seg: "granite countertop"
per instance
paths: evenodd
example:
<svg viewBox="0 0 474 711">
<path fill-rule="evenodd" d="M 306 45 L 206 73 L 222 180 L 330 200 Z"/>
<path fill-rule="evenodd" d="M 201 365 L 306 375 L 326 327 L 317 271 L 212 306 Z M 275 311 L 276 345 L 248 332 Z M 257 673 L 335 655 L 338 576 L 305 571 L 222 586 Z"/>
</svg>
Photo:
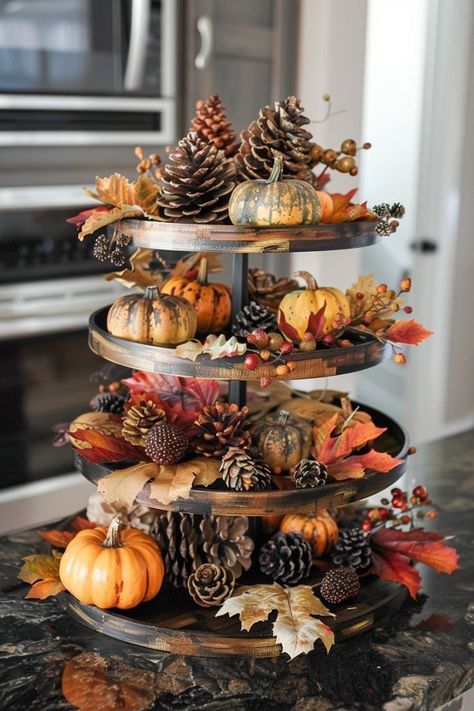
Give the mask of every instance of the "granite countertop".
<svg viewBox="0 0 474 711">
<path fill-rule="evenodd" d="M 462 569 L 449 576 L 424 572 L 424 592 L 416 602 L 410 601 L 386 624 L 352 639 L 337 643 L 328 656 L 319 644 L 317 650 L 288 663 L 284 656 L 273 660 L 209 659 L 165 655 L 102 636 L 68 617 L 56 599 L 25 601 L 26 587 L 15 578 L 22 558 L 41 548 L 36 528 L 0 538 L 0 709 L 11 711 L 51 711 L 77 708 L 67 700 L 82 694 L 81 710 L 100 711 L 154 709 L 220 711 L 231 709 L 239 711 L 325 711 L 349 709 L 382 709 L 386 711 L 407 711 L 411 709 L 435 709 L 471 688 L 474 682 L 474 626 L 472 525 L 474 504 L 474 432 L 469 432 L 422 447 L 410 461 L 410 471 L 420 483 L 428 484 L 432 498 L 440 506 L 436 527 L 445 534 L 455 536 Z M 461 709 L 461 702 L 452 702 L 449 709 Z"/>
</svg>

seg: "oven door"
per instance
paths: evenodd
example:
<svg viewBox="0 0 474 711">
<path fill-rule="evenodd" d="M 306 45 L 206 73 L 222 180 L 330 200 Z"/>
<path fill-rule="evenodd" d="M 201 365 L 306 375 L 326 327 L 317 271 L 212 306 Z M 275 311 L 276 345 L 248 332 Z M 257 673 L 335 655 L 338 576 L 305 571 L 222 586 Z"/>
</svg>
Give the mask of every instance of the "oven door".
<svg viewBox="0 0 474 711">
<path fill-rule="evenodd" d="M 172 140 L 174 134 L 176 6 L 175 0 L 1 0 L 0 5 L 0 145 L 14 145 L 127 144 L 139 141 L 163 144 Z"/>
</svg>

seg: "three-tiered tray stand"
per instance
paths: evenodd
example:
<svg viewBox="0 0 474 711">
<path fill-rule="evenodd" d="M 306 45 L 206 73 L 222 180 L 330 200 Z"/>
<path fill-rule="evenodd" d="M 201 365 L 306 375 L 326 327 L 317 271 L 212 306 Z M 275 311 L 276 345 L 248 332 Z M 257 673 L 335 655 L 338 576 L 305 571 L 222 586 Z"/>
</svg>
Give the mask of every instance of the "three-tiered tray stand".
<svg viewBox="0 0 474 711">
<path fill-rule="evenodd" d="M 103 610 L 82 603 L 66 594 L 66 607 L 73 616 L 103 634 L 153 649 L 175 653 L 204 656 L 272 657 L 281 654 L 281 649 L 272 635 L 270 623 L 257 623 L 250 632 L 241 631 L 237 618 L 215 617 L 215 609 L 198 607 L 186 593 L 165 585 L 154 600 L 129 611 Z M 132 246 L 164 251 L 203 252 L 223 252 L 233 254 L 232 301 L 233 318 L 247 302 L 248 254 L 326 251 L 361 247 L 376 244 L 380 239 L 374 229 L 375 222 L 359 222 L 336 225 L 319 225 L 290 228 L 252 228 L 223 225 L 161 223 L 143 220 L 125 220 L 118 223 L 118 230 L 130 237 Z M 290 489 L 253 492 L 219 491 L 196 487 L 186 499 L 179 498 L 166 505 L 150 497 L 147 485 L 137 497 L 138 502 L 154 509 L 227 516 L 238 515 L 257 517 L 302 512 L 314 512 L 317 508 L 338 507 L 362 500 L 392 485 L 404 472 L 408 450 L 408 439 L 404 429 L 382 412 L 365 407 L 377 426 L 388 428 L 376 445 L 403 461 L 388 473 L 367 472 L 363 479 L 330 484 L 316 489 Z M 173 349 L 135 343 L 111 335 L 106 328 L 108 307 L 92 314 L 89 327 L 89 345 L 93 352 L 109 361 L 136 369 L 179 376 L 229 381 L 229 401 L 245 405 L 248 381 L 258 381 L 264 375 L 274 376 L 274 369 L 264 362 L 255 372 L 244 368 L 243 357 L 212 360 L 202 355 L 195 362 L 178 357 Z M 319 350 L 309 353 L 295 351 L 290 355 L 296 366 L 290 375 L 278 379 L 322 378 L 372 367 L 391 355 L 391 348 L 370 335 L 356 334 L 352 347 Z M 405 587 L 368 576 L 356 600 L 338 607 L 336 617 L 325 620 L 334 630 L 337 638 L 349 637 L 371 628 L 376 621 L 391 614 L 405 600 Z M 91 463 L 75 452 L 75 464 L 79 471 L 93 483 L 117 467 Z M 243 580 L 245 584 L 263 580 L 249 573 Z M 316 572 L 305 584 L 317 584 L 321 575 Z"/>
</svg>

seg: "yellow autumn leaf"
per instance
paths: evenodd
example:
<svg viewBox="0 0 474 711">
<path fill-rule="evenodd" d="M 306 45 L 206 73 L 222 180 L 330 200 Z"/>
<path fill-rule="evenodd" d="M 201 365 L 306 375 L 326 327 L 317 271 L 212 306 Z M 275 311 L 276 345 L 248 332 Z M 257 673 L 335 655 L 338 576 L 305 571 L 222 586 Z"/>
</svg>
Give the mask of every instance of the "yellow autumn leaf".
<svg viewBox="0 0 474 711">
<path fill-rule="evenodd" d="M 134 184 L 130 182 L 125 176 L 116 173 L 106 177 L 96 177 L 95 181 L 96 193 L 86 188 L 85 192 L 92 198 L 113 206 L 120 207 L 127 205 L 135 205 Z"/>
<path fill-rule="evenodd" d="M 107 281 L 116 280 L 128 288 L 139 288 L 145 290 L 147 286 L 160 286 L 164 281 L 163 273 L 160 268 L 152 267 L 157 261 L 153 251 L 145 248 L 138 248 L 130 258 L 130 268 L 126 268 L 120 271 L 109 273 L 104 276 Z"/>
<path fill-rule="evenodd" d="M 105 210 L 98 212 L 96 212 L 89 216 L 85 222 L 84 222 L 78 235 L 78 240 L 83 241 L 84 237 L 95 232 L 100 229 L 119 220 L 134 216 L 139 217 L 143 215 L 141 207 L 133 205 L 124 205 L 120 207 L 115 207 L 110 210 Z"/>
<path fill-rule="evenodd" d="M 149 177 L 141 174 L 134 185 L 134 203 L 143 209 L 144 212 L 148 215 L 157 215 L 159 210 L 156 200 L 160 191 L 158 185 Z"/>
<path fill-rule="evenodd" d="M 143 462 L 136 465 L 112 472 L 111 474 L 101 478 L 97 483 L 97 489 L 106 499 L 109 503 L 124 506 L 130 507 L 134 504 L 135 499 L 147 482 L 157 475 L 160 466 L 152 462 Z"/>
<path fill-rule="evenodd" d="M 86 429 L 91 429 L 105 435 L 121 434 L 122 424 L 121 420 L 113 416 L 109 413 L 101 412 L 89 412 L 81 415 L 74 419 L 70 424 L 68 430 L 69 434 Z"/>
<path fill-rule="evenodd" d="M 238 589 L 240 593 L 226 600 L 215 616 L 221 616 L 226 614 L 230 616 L 239 615 L 243 630 L 249 631 L 254 624 L 267 620 L 272 611 L 277 611 L 277 618 L 272 624 L 273 632 L 283 651 L 292 659 L 302 653 L 307 653 L 313 649 L 315 641 L 320 639 L 328 652 L 334 643 L 334 634 L 330 628 L 314 616 L 334 616 L 314 594 L 312 588 L 306 585 L 299 585 L 295 587 L 283 587 L 276 582 L 271 585 L 257 585 Z"/>
</svg>

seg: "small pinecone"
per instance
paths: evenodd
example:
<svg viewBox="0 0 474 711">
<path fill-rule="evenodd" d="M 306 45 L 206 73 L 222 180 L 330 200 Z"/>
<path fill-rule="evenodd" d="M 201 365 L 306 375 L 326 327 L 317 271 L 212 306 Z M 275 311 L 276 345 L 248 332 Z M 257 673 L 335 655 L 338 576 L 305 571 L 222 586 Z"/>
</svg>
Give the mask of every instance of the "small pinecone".
<svg viewBox="0 0 474 711">
<path fill-rule="evenodd" d="M 234 403 L 230 404 L 218 401 L 213 405 L 205 405 L 194 423 L 198 428 L 199 432 L 192 441 L 192 447 L 198 453 L 208 457 L 220 457 L 225 454 L 230 447 L 245 449 L 250 445 L 251 437 L 250 433 L 244 429 L 244 422 L 250 410 L 245 406 L 240 409 L 238 405 Z"/>
<path fill-rule="evenodd" d="M 226 156 L 234 156 L 239 144 L 235 143 L 236 135 L 231 123 L 226 117 L 225 109 L 219 96 L 213 95 L 206 100 L 201 100 L 196 103 L 196 113 L 192 121 L 191 130 L 195 130 L 199 137 L 211 143 L 219 150 L 223 150 Z"/>
<path fill-rule="evenodd" d="M 99 261 L 109 261 L 110 257 L 111 242 L 108 236 L 104 234 L 100 234 L 102 235 L 97 236 L 94 243 L 93 252 L 93 256 Z"/>
<path fill-rule="evenodd" d="M 380 220 L 375 226 L 375 232 L 381 236 L 388 236 L 392 234 L 395 230 L 394 226 L 389 222 L 384 220 Z"/>
<path fill-rule="evenodd" d="M 310 543 L 299 534 L 278 532 L 261 547 L 259 558 L 259 562 L 262 572 L 278 582 L 293 585 L 309 575 L 312 563 L 312 552 Z"/>
<path fill-rule="evenodd" d="M 255 268 L 249 270 L 248 279 L 248 286 L 249 296 L 252 300 L 276 313 L 277 313 L 279 305 L 282 299 L 286 294 L 299 288 L 297 280 L 282 277 L 277 280 L 275 276 L 266 272 L 261 269 Z"/>
<path fill-rule="evenodd" d="M 125 403 L 125 398 L 114 393 L 107 393 L 101 393 L 94 397 L 91 402 L 91 406 L 94 411 L 115 414 L 123 414 Z"/>
<path fill-rule="evenodd" d="M 332 547 L 331 558 L 335 566 L 339 566 L 350 567 L 360 573 L 365 571 L 370 567 L 372 560 L 372 553 L 367 534 L 358 528 L 340 529 L 338 542 Z"/>
<path fill-rule="evenodd" d="M 275 314 L 266 307 L 255 302 L 251 301 L 248 305 L 245 305 L 239 313 L 235 317 L 232 327 L 233 336 L 245 338 L 255 329 L 260 328 L 267 332 L 277 329 L 277 324 Z"/>
<path fill-rule="evenodd" d="M 151 530 L 150 535 L 155 538 L 160 548 L 163 558 L 168 581 L 175 587 L 187 587 L 188 578 L 202 563 L 199 552 L 200 532 L 198 526 L 197 517 L 191 514 L 176 512 L 166 512 L 158 516 Z"/>
<path fill-rule="evenodd" d="M 144 446 L 144 439 L 146 435 L 152 427 L 165 419 L 165 412 L 152 401 L 148 401 L 142 400 L 139 405 L 130 407 L 126 413 L 123 422 L 122 435 L 125 440 L 136 446 Z"/>
<path fill-rule="evenodd" d="M 297 488 L 314 488 L 326 485 L 328 474 L 328 470 L 325 464 L 309 459 L 303 459 L 297 464 L 294 475 L 295 484 Z"/>
<path fill-rule="evenodd" d="M 226 157 L 224 152 L 217 149 L 213 144 L 201 139 L 196 131 L 190 131 L 185 138 L 179 141 L 177 148 L 169 156 L 169 162 L 165 165 L 160 195 L 156 203 L 163 208 L 163 218 L 172 221 L 183 221 L 201 223 L 220 222 L 228 218 L 228 204 L 231 193 L 235 186 L 235 170 L 233 165 Z"/>
<path fill-rule="evenodd" d="M 387 218 L 391 216 L 391 209 L 389 204 L 387 203 L 383 203 L 373 206 L 372 210 L 378 217 L 383 218 Z"/>
<path fill-rule="evenodd" d="M 179 462 L 184 455 L 188 447 L 188 441 L 180 428 L 173 424 L 165 422 L 161 422 L 156 424 L 149 430 L 144 439 L 144 446 L 146 454 L 154 462 L 160 464 L 173 464 Z"/>
<path fill-rule="evenodd" d="M 312 174 L 310 169 L 311 155 L 311 144 L 312 134 L 302 127 L 311 121 L 303 113 L 304 109 L 300 105 L 300 100 L 293 96 L 289 96 L 285 101 L 274 102 L 274 107 L 266 106 L 260 110 L 258 119 L 252 122 L 247 130 L 241 133 L 242 142 L 235 158 L 238 172 L 242 180 L 255 179 L 268 179 L 273 167 L 275 157 L 279 156 L 282 160 L 282 178 L 297 178 L 312 182 Z"/>
<path fill-rule="evenodd" d="M 404 206 L 400 203 L 393 203 L 390 209 L 390 213 L 393 218 L 402 218 L 405 214 L 406 211 Z"/>
<path fill-rule="evenodd" d="M 199 553 L 203 561 L 215 564 L 219 564 L 233 573 L 236 579 L 240 577 L 244 571 L 248 571 L 252 563 L 252 555 L 254 548 L 254 542 L 247 534 L 249 526 L 248 516 L 217 516 L 207 515 L 202 517 L 199 526 L 201 534 Z"/>
<path fill-rule="evenodd" d="M 231 596 L 235 586 L 235 578 L 232 572 L 220 565 L 206 563 L 202 565 L 188 578 L 187 585 L 189 594 L 197 604 L 203 607 L 211 607 L 221 605 L 227 598 Z"/>
<path fill-rule="evenodd" d="M 223 457 L 220 469 L 222 476 L 224 482 L 228 488 L 238 491 L 253 491 L 269 489 L 271 486 L 271 472 L 269 467 L 261 461 L 255 461 L 248 453 L 241 449 L 232 446 Z"/>
<path fill-rule="evenodd" d="M 328 571 L 324 576 L 320 588 L 320 592 L 325 601 L 331 604 L 339 604 L 357 595 L 360 589 L 360 584 L 358 575 L 354 568 L 348 567 L 340 567 Z"/>
</svg>

